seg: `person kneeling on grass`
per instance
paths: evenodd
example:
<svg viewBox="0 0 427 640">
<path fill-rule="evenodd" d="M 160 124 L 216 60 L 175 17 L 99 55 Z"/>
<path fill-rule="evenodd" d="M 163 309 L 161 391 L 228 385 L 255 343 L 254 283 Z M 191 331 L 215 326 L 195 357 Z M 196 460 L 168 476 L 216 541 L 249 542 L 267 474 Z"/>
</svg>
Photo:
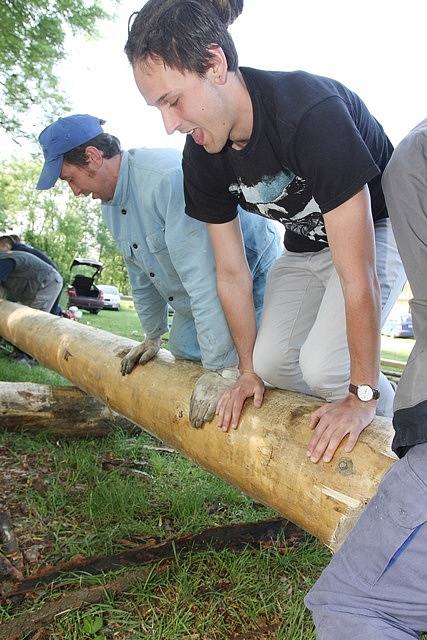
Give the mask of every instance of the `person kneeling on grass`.
<svg viewBox="0 0 427 640">
<path fill-rule="evenodd" d="M 89 195 L 102 201 L 102 215 L 124 258 L 128 271 L 136 310 L 146 335 L 145 340 L 123 358 L 121 368 L 123 375 L 129 374 L 137 363 L 144 364 L 156 355 L 160 348 L 162 335 L 167 331 L 168 304 L 175 310 L 170 334 L 169 349 L 176 358 L 200 361 L 209 372 L 199 380 L 193 393 L 190 412 L 191 425 L 197 427 L 213 417 L 220 392 L 236 379 L 238 358 L 216 290 L 215 264 L 206 225 L 185 215 L 181 153 L 171 149 L 134 149 L 123 152 L 117 138 L 103 131 L 103 121 L 89 115 L 72 115 L 58 120 L 44 130 L 39 138 L 45 158 L 45 163 L 37 185 L 37 189 L 50 189 L 59 178 L 67 182 L 75 195 Z M 240 210 L 239 216 L 246 257 L 252 276 L 254 304 L 258 321 L 261 315 L 267 272 L 281 251 L 279 236 L 272 222 Z"/>
</svg>

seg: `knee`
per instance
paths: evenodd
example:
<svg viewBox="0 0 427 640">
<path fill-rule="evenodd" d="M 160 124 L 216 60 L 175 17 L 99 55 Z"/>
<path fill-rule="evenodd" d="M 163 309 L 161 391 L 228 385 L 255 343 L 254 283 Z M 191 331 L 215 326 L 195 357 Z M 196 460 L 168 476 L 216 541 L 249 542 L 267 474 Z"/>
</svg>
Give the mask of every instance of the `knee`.
<svg viewBox="0 0 427 640">
<path fill-rule="evenodd" d="M 257 341 L 254 348 L 253 359 L 254 369 L 258 376 L 271 385 L 278 388 L 292 388 L 292 384 L 298 371 L 298 363 L 297 356 L 292 359 L 292 355 L 289 351 L 286 355 L 273 345 L 269 347 L 267 345 Z"/>
<path fill-rule="evenodd" d="M 300 352 L 299 364 L 302 374 L 303 379 L 314 395 L 327 399 L 336 399 L 336 391 L 346 385 L 347 375 L 342 371 L 333 368 L 331 362 L 331 358 L 315 349 L 311 345 L 310 349 L 304 345 Z"/>
<path fill-rule="evenodd" d="M 321 360 L 313 349 L 309 350 L 303 346 L 300 352 L 299 364 L 301 369 L 303 379 L 310 389 L 315 393 L 323 389 L 325 385 L 325 369 L 322 364 L 323 357 Z"/>
<path fill-rule="evenodd" d="M 253 363 L 255 372 L 265 381 L 274 385 L 272 381 L 274 377 L 274 373 L 278 365 L 277 359 L 274 355 L 274 351 L 268 348 L 265 344 L 261 344 L 258 340 L 255 344 L 253 355 Z"/>
</svg>

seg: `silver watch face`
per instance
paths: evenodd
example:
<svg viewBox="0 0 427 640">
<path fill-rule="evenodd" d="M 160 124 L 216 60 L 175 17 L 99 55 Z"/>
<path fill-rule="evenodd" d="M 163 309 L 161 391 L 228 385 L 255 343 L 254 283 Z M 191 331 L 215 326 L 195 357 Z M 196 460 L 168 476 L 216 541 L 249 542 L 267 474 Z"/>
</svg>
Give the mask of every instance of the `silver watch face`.
<svg viewBox="0 0 427 640">
<path fill-rule="evenodd" d="M 357 394 L 358 398 L 362 401 L 369 401 L 373 399 L 373 394 L 374 396 L 373 389 L 368 385 L 359 385 L 357 389 Z"/>
</svg>

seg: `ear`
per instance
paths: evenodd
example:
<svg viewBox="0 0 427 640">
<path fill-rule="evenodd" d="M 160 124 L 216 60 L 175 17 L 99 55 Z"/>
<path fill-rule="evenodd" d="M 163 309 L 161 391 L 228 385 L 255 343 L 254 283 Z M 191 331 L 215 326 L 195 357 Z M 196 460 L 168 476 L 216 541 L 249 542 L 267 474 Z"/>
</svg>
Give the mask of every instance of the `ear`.
<svg viewBox="0 0 427 640">
<path fill-rule="evenodd" d="M 103 163 L 103 155 L 101 151 L 97 148 L 93 146 L 88 146 L 85 151 L 85 153 L 89 166 L 93 168 L 99 168 Z"/>
<path fill-rule="evenodd" d="M 214 83 L 214 84 L 221 85 L 225 84 L 227 80 L 228 66 L 227 60 L 223 50 L 220 46 L 213 44 L 208 48 L 210 60 L 210 66 L 206 74 L 207 79 Z"/>
</svg>

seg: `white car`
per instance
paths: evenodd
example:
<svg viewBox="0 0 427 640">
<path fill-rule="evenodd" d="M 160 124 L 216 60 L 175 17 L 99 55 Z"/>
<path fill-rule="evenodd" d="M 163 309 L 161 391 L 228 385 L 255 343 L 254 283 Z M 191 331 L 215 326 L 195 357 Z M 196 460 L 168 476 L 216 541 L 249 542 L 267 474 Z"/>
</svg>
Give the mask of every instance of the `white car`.
<svg viewBox="0 0 427 640">
<path fill-rule="evenodd" d="M 103 309 L 112 309 L 118 311 L 120 308 L 120 303 L 121 299 L 120 294 L 118 288 L 112 285 L 96 284 L 97 288 L 103 292 Z"/>
</svg>

